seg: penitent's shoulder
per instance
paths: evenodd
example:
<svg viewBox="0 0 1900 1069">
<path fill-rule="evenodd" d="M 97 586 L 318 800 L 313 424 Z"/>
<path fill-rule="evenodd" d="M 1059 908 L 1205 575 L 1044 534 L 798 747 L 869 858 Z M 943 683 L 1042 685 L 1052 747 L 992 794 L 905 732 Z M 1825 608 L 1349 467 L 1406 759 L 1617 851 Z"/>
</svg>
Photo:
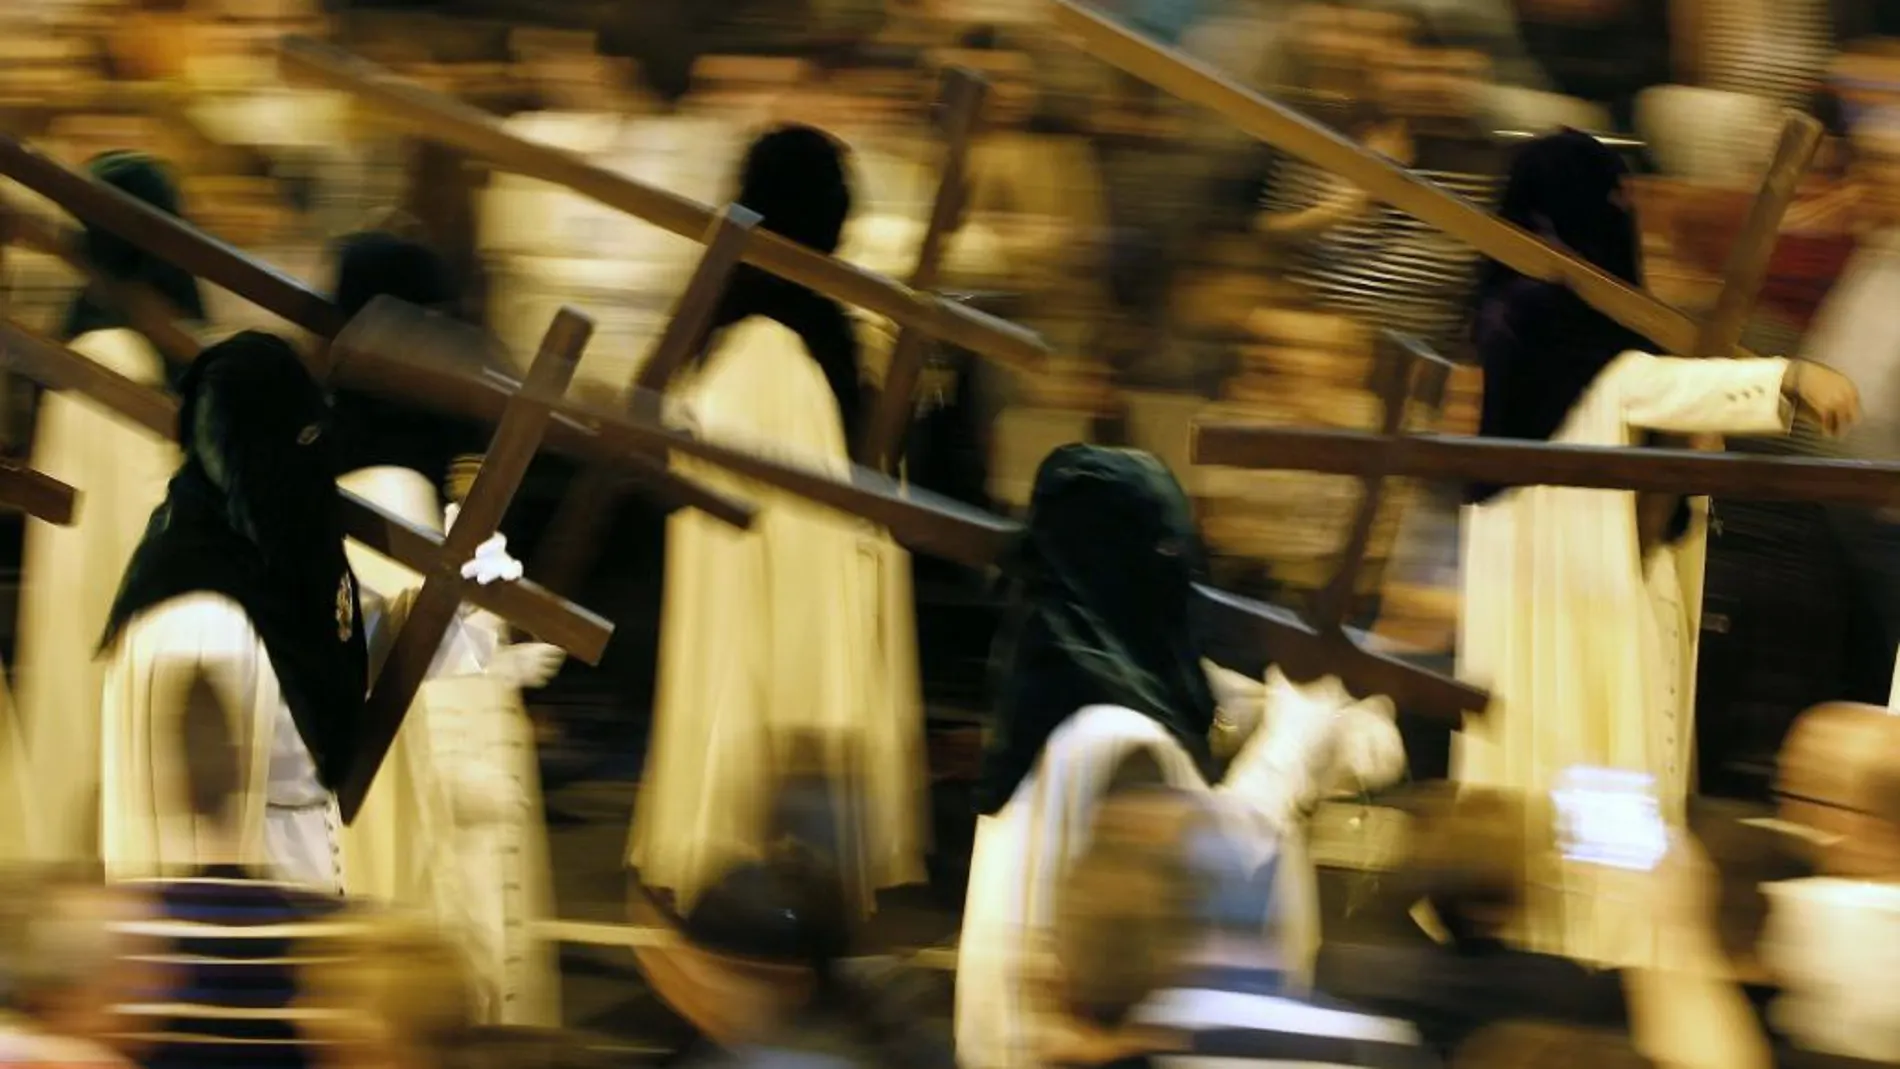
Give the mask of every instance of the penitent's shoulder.
<svg viewBox="0 0 1900 1069">
<path fill-rule="evenodd" d="M 196 662 L 257 658 L 261 649 L 261 639 L 241 604 L 225 595 L 208 592 L 195 592 L 167 599 L 136 615 L 126 626 L 121 644 L 136 654 L 157 660 L 190 660 Z"/>
</svg>

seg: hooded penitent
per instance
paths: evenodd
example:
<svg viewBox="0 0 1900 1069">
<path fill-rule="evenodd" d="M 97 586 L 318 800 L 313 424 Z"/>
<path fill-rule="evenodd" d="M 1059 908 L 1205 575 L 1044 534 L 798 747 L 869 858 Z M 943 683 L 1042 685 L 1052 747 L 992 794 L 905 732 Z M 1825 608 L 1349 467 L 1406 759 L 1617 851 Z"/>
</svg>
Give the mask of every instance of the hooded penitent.
<svg viewBox="0 0 1900 1069">
<path fill-rule="evenodd" d="M 1016 613 L 1002 635 L 997 728 L 985 758 L 977 802 L 980 813 L 999 812 L 1034 767 L 1050 734 L 1078 709 L 1092 705 L 1126 706 L 1164 726 L 1206 771 L 1211 760 L 1207 738 L 1216 704 L 1201 663 L 1201 645 L 1192 615 L 1193 585 L 1203 572 L 1202 550 L 1186 495 L 1163 463 L 1147 453 L 1077 444 L 1056 449 L 1041 465 L 1035 482 L 1026 529 L 1009 573 L 1017 588 Z"/>
<path fill-rule="evenodd" d="M 1654 351 L 1653 343 L 1592 308 L 1563 285 L 1531 279 L 1499 263 L 1490 262 L 1480 282 L 1472 333 L 1485 374 L 1480 430 L 1481 436 L 1547 440 L 1560 430 L 1569 412 L 1606 366 L 1625 350 Z M 1619 156 L 1586 133 L 1566 130 L 1532 141 L 1521 150 L 1511 170 L 1499 213 L 1504 219 L 1566 249 L 1633 287 L 1642 287 L 1639 231 L 1622 183 L 1628 170 Z M 1473 485 L 1467 500 L 1479 504 L 1500 492 L 1496 485 Z"/>
<path fill-rule="evenodd" d="M 753 143 L 745 156 L 736 201 L 762 216 L 760 227 L 829 256 L 837 251 L 852 201 L 844 148 L 831 137 L 811 127 L 791 125 L 768 132 Z M 796 333 L 825 374 L 835 395 L 847 441 L 856 441 L 860 416 L 859 351 L 848 311 L 836 301 L 744 263 L 735 269 L 714 321 L 715 330 L 756 315 L 773 319 Z"/>
<path fill-rule="evenodd" d="M 199 592 L 225 596 L 240 604 L 264 646 L 298 730 L 325 785 L 335 787 L 347 773 L 367 683 L 367 657 L 355 583 L 347 565 L 328 408 L 319 386 L 287 343 L 269 333 L 245 332 L 204 351 L 182 378 L 178 438 L 185 456 L 129 565 L 109 617 L 102 645 L 110 647 L 135 615 L 171 599 Z"/>
<path fill-rule="evenodd" d="M 111 279 L 147 285 L 164 297 L 186 318 L 201 322 L 205 317 L 204 303 L 196 281 L 189 273 L 161 259 L 148 255 L 133 244 L 96 226 L 85 227 L 83 249 L 88 262 Z M 138 152 L 120 151 L 99 155 L 88 164 L 88 172 L 95 179 L 164 213 L 180 216 L 180 196 L 168 169 L 154 158 Z M 62 332 L 62 340 L 70 340 L 92 331 L 127 326 L 124 316 L 89 289 L 82 291 L 69 308 Z"/>
<path fill-rule="evenodd" d="M 417 471 L 438 488 L 443 487 L 454 459 L 481 451 L 488 439 L 484 428 L 414 406 L 342 388 L 334 397 L 335 448 L 341 472 L 386 465 Z M 353 318 L 378 297 L 387 296 L 425 308 L 452 310 L 460 292 L 448 263 L 428 245 L 386 232 L 368 231 L 346 236 L 336 244 L 335 302 L 345 318 Z"/>
</svg>

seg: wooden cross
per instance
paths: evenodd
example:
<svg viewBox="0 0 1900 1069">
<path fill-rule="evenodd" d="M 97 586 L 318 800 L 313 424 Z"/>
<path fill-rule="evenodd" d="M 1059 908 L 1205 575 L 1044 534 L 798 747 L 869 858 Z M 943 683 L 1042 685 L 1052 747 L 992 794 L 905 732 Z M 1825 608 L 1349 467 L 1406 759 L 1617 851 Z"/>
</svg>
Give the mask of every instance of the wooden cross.
<svg viewBox="0 0 1900 1069">
<path fill-rule="evenodd" d="M 62 209 L 88 223 L 108 230 L 149 253 L 242 297 L 322 339 L 334 340 L 346 325 L 341 311 L 326 297 L 180 220 L 106 185 L 69 170 L 14 139 L 0 135 L 0 172 L 59 205 Z M 692 507 L 739 526 L 749 525 L 752 513 L 747 505 L 668 471 L 649 457 L 616 458 L 641 491 L 665 508 Z M 133 294 L 119 307 L 173 359 L 187 361 L 196 356 L 197 342 L 174 324 L 175 315 L 161 315 L 156 293 Z M 559 422 L 550 427 L 545 445 L 552 451 L 586 459 L 589 446 L 572 426 Z M 496 379 L 486 409 L 478 418 L 495 421 L 506 398 L 505 384 Z M 71 239 L 39 230 L 40 241 L 73 257 Z M 315 375 L 326 381 L 333 377 L 323 355 L 309 356 Z M 439 399 L 417 394 L 399 400 L 439 407 Z"/>
<path fill-rule="evenodd" d="M 11 320 L 0 320 L 0 367 L 33 380 L 52 390 L 79 393 L 129 422 L 170 440 L 177 434 L 178 400 L 160 389 L 138 383 Z M 535 584 L 526 581 L 483 586 L 469 582 L 462 587 L 465 599 L 589 663 L 597 662 L 613 630 L 612 624 L 549 593 Z M 429 575 L 442 551 L 443 537 L 385 512 L 352 493 L 341 491 L 347 536 L 421 574 Z"/>
<path fill-rule="evenodd" d="M 626 403 L 630 410 L 664 391 L 678 370 L 703 348 L 727 282 L 761 217 L 739 205 L 731 205 L 717 217 L 705 241 L 706 249 L 663 332 L 627 393 Z M 620 480 L 609 466 L 598 465 L 582 470 L 570 484 L 546 529 L 535 563 L 535 574 L 554 590 L 573 591 L 594 559 L 612 520 L 619 497 Z"/>
<path fill-rule="evenodd" d="M 0 460 L 0 508 L 21 512 L 55 526 L 69 526 L 73 523 L 77 508 L 78 494 L 74 488 L 32 468 L 7 460 Z"/>
<path fill-rule="evenodd" d="M 589 319 L 565 307 L 557 313 L 520 388 L 508 399 L 489 447 L 453 527 L 446 534 L 401 627 L 369 693 L 357 758 L 336 794 L 343 820 L 352 823 L 464 599 L 463 564 L 497 531 L 550 423 L 552 405 L 564 395 L 594 327 Z"/>
<path fill-rule="evenodd" d="M 404 129 L 416 137 L 457 148 L 497 168 L 554 184 L 687 238 L 703 241 L 714 226 L 715 209 L 596 166 L 575 154 L 522 139 L 479 110 L 410 83 L 357 57 L 303 37 L 288 37 L 279 48 L 283 73 L 353 96 L 364 104 L 364 113 Z M 872 310 L 900 324 L 1019 369 L 1033 368 L 1046 353 L 1046 346 L 1033 332 L 814 251 L 770 232 L 760 232 L 743 247 L 742 259 L 758 267 L 840 301 Z"/>
<path fill-rule="evenodd" d="M 968 156 L 980 124 L 988 84 L 974 72 L 957 66 L 947 70 L 944 87 L 945 158 L 930 216 L 909 282 L 913 290 L 928 291 L 937 286 L 944 249 L 962 219 L 968 181 Z M 896 470 L 904 442 L 914 414 L 916 389 L 922 369 L 928 335 L 907 325 L 901 328 L 891 353 L 883 387 L 864 429 L 862 442 L 856 443 L 859 462 L 888 472 Z"/>
</svg>

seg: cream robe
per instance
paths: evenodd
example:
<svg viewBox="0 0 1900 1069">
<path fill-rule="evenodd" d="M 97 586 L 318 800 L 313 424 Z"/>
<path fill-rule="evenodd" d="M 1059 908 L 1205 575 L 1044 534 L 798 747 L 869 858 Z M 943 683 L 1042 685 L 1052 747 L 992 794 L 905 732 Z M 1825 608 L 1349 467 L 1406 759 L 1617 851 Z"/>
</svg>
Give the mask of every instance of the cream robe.
<svg viewBox="0 0 1900 1069">
<path fill-rule="evenodd" d="M 501 645 L 504 622 L 488 612 L 465 610 L 452 625 L 355 822 L 341 834 L 349 893 L 425 910 L 464 938 L 478 983 L 480 1019 L 489 1024 L 555 1026 L 560 1023 L 557 948 L 536 934 L 536 922 L 553 919 L 553 896 L 533 730 L 514 682 L 487 674 Z M 426 530 L 442 531 L 442 510 L 426 477 L 409 470 L 385 467 L 350 473 L 339 484 Z M 421 585 L 418 574 L 351 540 L 345 548 L 363 589 L 393 603 Z"/>
<path fill-rule="evenodd" d="M 123 420 L 76 393 L 48 392 L 40 402 L 31 454 L 34 467 L 82 491 L 74 526 L 61 527 L 31 519 L 26 522 L 15 670 L 20 733 L 36 775 L 33 796 L 41 836 L 35 848 L 48 860 L 80 860 L 98 857 L 99 705 L 107 667 L 97 652 L 119 581 L 179 461 L 173 441 Z M 75 340 L 71 348 L 119 374 L 150 386 L 164 383 L 163 359 L 144 337 L 126 328 L 93 331 Z"/>
<path fill-rule="evenodd" d="M 764 845 L 772 785 L 785 769 L 780 746 L 791 732 L 820 739 L 822 771 L 856 787 L 856 867 L 850 887 L 867 907 L 875 889 L 922 881 L 927 782 L 921 746 L 922 712 L 908 556 L 876 528 L 787 494 L 677 459 L 676 467 L 760 505 L 753 529 L 742 532 L 688 510 L 669 519 L 658 689 L 651 738 L 627 859 L 649 886 L 672 889 L 682 910 L 733 861 L 755 855 Z M 698 376 L 678 396 L 706 436 L 837 474 L 847 473 L 848 454 L 830 386 L 794 332 L 757 316 L 725 330 Z"/>
<path fill-rule="evenodd" d="M 107 875 L 115 880 L 161 876 L 196 867 L 201 854 L 186 796 L 185 776 L 178 753 L 179 721 L 190 682 L 202 672 L 223 697 L 235 739 L 248 740 L 235 815 L 240 860 L 266 867 L 281 881 L 342 893 L 343 881 L 335 800 L 318 780 L 313 759 L 300 738 L 264 646 L 242 606 L 226 596 L 201 592 L 168 599 L 132 617 L 109 652 L 102 706 L 100 844 Z"/>
<path fill-rule="evenodd" d="M 1539 793 L 1550 790 L 1563 770 L 1580 763 L 1652 774 L 1666 815 L 1679 821 L 1692 778 L 1694 664 L 1701 575 L 1697 540 L 1639 559 L 1633 492 L 1567 487 L 1524 487 L 1465 511 L 1462 552 L 1463 596 L 1458 652 L 1459 675 L 1491 690 L 1495 700 L 1488 716 L 1469 719 L 1454 744 L 1453 773 L 1457 780 Z M 1617 358 L 1585 393 L 1553 441 L 1570 444 L 1629 447 L 1644 432 L 1786 434 L 1792 414 L 1781 393 L 1786 360 L 1692 360 L 1629 352 Z M 1591 894 L 1568 875 L 1556 875 L 1549 888 L 1570 906 L 1541 910 L 1526 937 L 1534 945 L 1591 960 L 1637 964 L 1651 961 L 1654 934 L 1624 921 L 1597 923 L 1583 906 Z"/>
</svg>

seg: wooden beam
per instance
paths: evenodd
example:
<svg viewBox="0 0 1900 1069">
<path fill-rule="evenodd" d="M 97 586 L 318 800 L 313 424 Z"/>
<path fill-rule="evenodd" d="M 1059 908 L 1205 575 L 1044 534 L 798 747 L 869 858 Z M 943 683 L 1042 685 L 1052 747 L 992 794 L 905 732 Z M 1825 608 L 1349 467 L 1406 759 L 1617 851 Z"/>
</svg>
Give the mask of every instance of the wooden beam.
<svg viewBox="0 0 1900 1069">
<path fill-rule="evenodd" d="M 1700 326 L 1684 313 L 1637 289 L 1338 134 L 1237 83 L 1191 57 L 1151 41 L 1076 0 L 1053 0 L 1055 25 L 1090 55 L 1188 102 L 1208 108 L 1256 138 L 1348 180 L 1371 196 L 1426 223 L 1527 276 L 1562 283 L 1600 312 L 1675 353 L 1694 353 Z"/>
<path fill-rule="evenodd" d="M 364 112 L 417 136 L 463 150 L 499 169 L 549 182 L 688 238 L 701 239 L 715 219 L 713 208 L 595 166 L 576 154 L 527 141 L 506 130 L 496 119 L 460 102 L 422 88 L 356 56 L 306 38 L 290 36 L 281 44 L 280 61 L 284 74 L 352 95 L 365 104 Z M 1037 365 L 1047 348 L 1033 332 L 861 269 L 766 231 L 744 249 L 745 261 L 843 302 L 872 310 L 902 324 L 1019 369 Z"/>
<path fill-rule="evenodd" d="M 336 338 L 345 325 L 341 311 L 326 297 L 203 233 L 177 217 L 161 212 L 117 190 L 69 170 L 11 138 L 0 136 L 0 172 L 50 199 L 85 222 L 108 229 L 148 252 L 234 293 L 327 341 Z M 751 521 L 749 507 L 665 470 L 663 465 L 648 463 L 629 474 L 637 488 L 662 508 L 692 507 L 741 527 Z M 186 349 L 190 334 L 175 328 L 175 317 L 155 314 L 154 294 L 147 293 L 121 306 L 156 343 L 170 350 Z M 547 440 L 551 450 L 571 454 L 579 446 L 566 427 L 556 426 Z M 319 378 L 330 382 L 332 350 L 305 355 Z M 425 394 L 397 396 L 398 400 L 439 408 L 442 400 Z M 499 417 L 499 403 L 480 418 L 492 421 Z M 40 240 L 57 248 L 62 243 L 43 233 Z M 176 359 L 190 359 L 182 352 L 170 352 Z"/>
<path fill-rule="evenodd" d="M 1423 434 L 1389 439 L 1376 433 L 1213 422 L 1196 427 L 1192 454 L 1196 463 L 1248 468 L 1356 475 L 1368 465 L 1383 464 L 1389 475 L 1432 480 L 1492 483 L 1505 486 L 1550 485 L 1658 492 L 1769 501 L 1801 501 L 1870 507 L 1900 506 L 1900 464 L 1842 460 L 1750 456 L 1695 451 L 1587 446 L 1456 435 Z"/>
<path fill-rule="evenodd" d="M 478 326 L 383 295 L 366 306 L 331 343 L 328 362 L 331 381 L 367 393 L 394 399 L 426 398 L 436 409 L 490 424 L 498 423 L 521 384 L 512 377 L 492 371 L 477 375 L 466 372 L 466 354 L 499 344 L 490 333 Z M 662 506 L 695 508 L 738 528 L 749 527 L 755 512 L 749 504 L 668 471 L 662 455 L 606 448 L 590 429 L 566 415 L 557 415 L 546 431 L 544 444 L 554 451 L 593 464 L 606 464 Z"/>
<path fill-rule="evenodd" d="M 35 380 L 47 388 L 79 393 L 129 422 L 168 439 L 176 438 L 178 401 L 159 389 L 135 382 L 10 320 L 0 320 L 0 367 Z M 464 598 L 588 663 L 598 663 L 614 628 L 610 622 L 527 581 L 507 584 L 465 584 Z M 443 537 L 411 525 L 344 491 L 346 534 L 414 571 L 427 574 L 440 554 Z"/>
<path fill-rule="evenodd" d="M 497 531 L 550 422 L 552 403 L 564 394 L 594 328 L 591 321 L 565 307 L 556 314 L 522 387 L 512 395 L 459 515 L 427 569 L 420 569 L 425 579 L 367 698 L 357 757 L 336 794 L 344 822 L 354 821 L 463 601 L 463 565 Z"/>
<path fill-rule="evenodd" d="M 964 68 L 951 68 L 945 75 L 945 157 L 927 228 L 908 284 L 918 292 L 936 289 L 946 244 L 960 224 L 966 202 L 968 156 L 979 129 L 988 84 L 974 72 Z M 891 354 L 884 384 L 857 445 L 859 462 L 889 472 L 896 470 L 915 409 L 915 395 L 929 338 L 919 330 L 904 326 L 899 332 Z"/>
<path fill-rule="evenodd" d="M 646 400 L 655 402 L 682 367 L 703 349 L 727 283 L 761 217 L 755 212 L 732 204 L 716 220 L 705 241 L 706 248 L 663 333 L 640 370 L 626 402 L 630 409 Z M 610 465 L 594 464 L 577 473 L 544 532 L 535 563 L 534 574 L 553 589 L 572 592 L 597 557 L 624 490 L 624 478 Z"/>
<path fill-rule="evenodd" d="M 0 507 L 20 512 L 57 526 L 69 526 L 74 522 L 79 494 L 74 488 L 32 468 L 0 458 Z"/>
<path fill-rule="evenodd" d="M 1694 356 L 1725 357 L 1737 349 L 1760 291 L 1767 278 L 1783 221 L 1824 137 L 1824 128 L 1816 118 L 1789 110 L 1786 114 L 1777 149 L 1725 268 L 1724 283 L 1713 309 L 1701 322 L 1693 348 L 1681 351 Z"/>
</svg>

